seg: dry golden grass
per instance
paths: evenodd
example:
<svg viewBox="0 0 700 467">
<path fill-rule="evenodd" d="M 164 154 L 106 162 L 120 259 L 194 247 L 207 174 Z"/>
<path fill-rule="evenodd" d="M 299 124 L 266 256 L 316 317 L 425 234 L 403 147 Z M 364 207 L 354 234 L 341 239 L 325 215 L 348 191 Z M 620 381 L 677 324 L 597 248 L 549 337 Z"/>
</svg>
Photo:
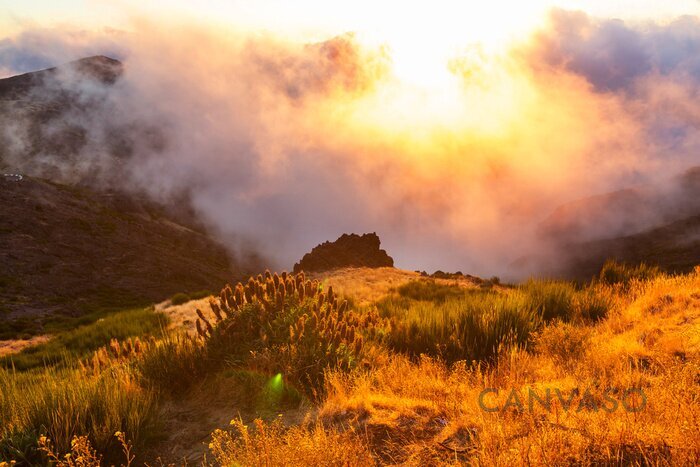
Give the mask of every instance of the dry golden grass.
<svg viewBox="0 0 700 467">
<path fill-rule="evenodd" d="M 591 464 L 636 465 L 693 465 L 700 461 L 700 369 L 698 338 L 700 331 L 700 273 L 674 278 L 662 277 L 646 283 L 634 284 L 629 294 L 616 295 L 616 305 L 609 317 L 593 327 L 556 323 L 544 329 L 536 339 L 535 351 L 514 350 L 501 353 L 498 364 L 490 368 L 470 367 L 458 364 L 449 369 L 440 361 L 424 359 L 417 365 L 398 355 L 385 366 L 369 373 L 333 374 L 328 380 L 329 394 L 319 413 L 325 424 L 350 427 L 368 434 L 368 441 L 376 457 L 383 462 L 411 465 L 437 465 L 467 462 L 490 465 L 534 464 L 538 465 Z M 623 391 L 629 388 L 642 389 L 648 402 L 639 413 L 624 410 L 622 392 L 610 393 L 620 406 L 615 411 L 603 397 L 607 388 Z M 550 411 L 536 401 L 530 411 L 527 396 L 530 388 L 543 399 L 549 387 L 553 394 L 559 388 L 565 403 L 574 388 L 580 390 L 568 411 L 554 394 Z M 484 388 L 496 388 L 499 393 L 486 395 L 487 407 L 504 408 L 514 389 L 523 403 L 522 411 L 516 404 L 494 413 L 485 412 L 479 405 L 479 395 Z M 631 405 L 642 402 L 633 392 L 626 401 Z"/>
<path fill-rule="evenodd" d="M 261 467 L 284 466 L 290 465 L 301 466 L 370 466 L 375 462 L 368 449 L 358 436 L 349 431 L 341 432 L 326 428 L 320 424 L 310 427 L 302 426 L 285 429 L 280 421 L 265 423 L 261 420 L 256 420 L 252 429 L 240 421 L 235 420 L 230 423 L 234 426 L 235 433 L 219 430 L 213 433 L 210 447 L 216 460 L 216 465 Z"/>
<path fill-rule="evenodd" d="M 156 305 L 155 310 L 163 313 L 168 317 L 171 328 L 175 330 L 182 330 L 192 335 L 196 334 L 195 324 L 197 319 L 196 309 L 203 310 L 208 316 L 213 318 L 213 314 L 210 312 L 209 301 L 209 297 L 201 299 L 191 300 L 181 305 L 173 305 L 169 299 Z"/>
<path fill-rule="evenodd" d="M 330 285 L 339 295 L 352 299 L 358 305 L 362 305 L 372 303 L 384 297 L 393 289 L 412 280 L 420 278 L 419 273 L 387 267 L 382 268 L 346 268 L 320 273 L 310 274 L 310 278 L 319 280 L 326 289 Z"/>
<path fill-rule="evenodd" d="M 342 296 L 353 300 L 356 305 L 361 306 L 373 303 L 383 298 L 400 286 L 414 280 L 432 280 L 439 283 L 454 284 L 467 288 L 477 287 L 475 283 L 466 278 L 452 279 L 435 279 L 423 277 L 416 272 L 387 267 L 381 268 L 345 268 L 309 275 L 313 279 L 318 279 L 325 287 L 329 285 L 333 286 L 334 290 Z"/>
<path fill-rule="evenodd" d="M 372 341 L 370 363 L 351 366 L 327 365 L 316 405 L 285 386 L 272 402 L 269 389 L 290 378 L 286 371 L 251 372 L 258 367 L 221 365 L 234 351 L 203 360 L 203 368 L 209 368 L 188 391 L 166 400 L 160 413 L 171 436 L 151 450 L 158 454 L 168 449 L 194 462 L 208 442 L 216 465 L 416 465 L 700 465 L 700 269 L 693 273 L 676 277 L 660 276 L 642 280 L 631 279 L 616 285 L 595 284 L 581 290 L 565 284 L 534 283 L 527 286 L 543 294 L 556 319 L 541 321 L 520 348 L 500 346 L 493 360 L 447 363 L 441 358 L 413 357 L 388 348 L 385 337 L 395 331 L 393 322 L 382 329 L 382 337 Z M 369 310 L 380 300 L 417 302 L 428 311 L 455 306 L 454 297 L 439 299 L 435 287 L 417 287 L 418 299 L 402 296 L 399 286 L 421 278 L 416 273 L 387 269 L 377 270 L 354 269 L 331 272 L 319 278 L 327 292 L 329 286 Z M 280 350 L 313 331 L 293 321 L 270 320 L 264 333 L 254 330 L 252 336 L 265 342 L 276 335 Z M 194 327 L 197 306 L 211 314 L 208 303 L 193 301 L 181 306 L 160 308 L 176 322 Z M 187 373 L 180 353 L 174 353 L 177 366 L 153 353 L 154 366 L 173 370 L 161 379 L 168 384 Z M 528 291 L 500 287 L 466 292 L 474 303 L 492 294 L 508 296 Z M 286 319 L 298 312 L 291 299 L 275 316 Z M 221 429 L 224 421 L 237 416 L 243 416 L 229 432 Z M 275 419 L 283 411 L 286 422 L 262 422 L 255 418 Z M 467 280 L 456 284 L 466 288 L 476 287 Z M 590 298 L 597 293 L 606 299 L 599 302 Z M 279 353 L 269 363 L 279 363 Z M 162 341 L 155 349 L 168 347 Z"/>
</svg>

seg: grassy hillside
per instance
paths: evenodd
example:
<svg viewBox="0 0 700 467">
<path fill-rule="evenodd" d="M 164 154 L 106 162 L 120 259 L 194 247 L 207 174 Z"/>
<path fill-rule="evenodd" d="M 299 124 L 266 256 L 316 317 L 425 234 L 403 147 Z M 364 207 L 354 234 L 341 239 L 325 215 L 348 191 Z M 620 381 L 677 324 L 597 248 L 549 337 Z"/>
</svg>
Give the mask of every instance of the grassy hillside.
<svg viewBox="0 0 700 467">
<path fill-rule="evenodd" d="M 40 332 L 53 332 L 72 323 L 65 317 L 89 316 L 99 318 L 101 311 L 143 306 L 163 300 L 177 292 L 193 292 L 215 285 L 222 286 L 238 266 L 230 261 L 224 248 L 199 231 L 176 222 L 162 208 L 112 193 L 98 193 L 88 189 L 61 185 L 33 178 L 26 178 L 20 183 L 1 182 L 0 187 L 0 203 L 3 207 L 3 222 L 0 228 L 0 340 Z"/>
<path fill-rule="evenodd" d="M 536 464 L 690 465 L 700 461 L 700 405 L 700 270 L 678 277 L 609 263 L 598 280 L 582 288 L 565 282 L 530 281 L 520 285 L 469 285 L 462 281 L 437 280 L 394 271 L 344 270 L 313 281 L 300 276 L 259 276 L 243 285 L 224 289 L 208 310 L 192 310 L 189 303 L 170 307 L 191 314 L 194 333 L 173 328 L 164 335 L 154 331 L 147 311 L 122 314 L 113 323 L 96 324 L 60 335 L 50 350 L 66 355 L 59 367 L 0 370 L 0 455 L 7 459 L 46 462 L 49 451 L 60 460 L 66 452 L 124 463 L 124 444 L 138 454 L 137 461 L 199 462 L 207 450 L 210 463 L 229 465 L 449 465 L 472 463 L 491 465 Z M 341 276 L 347 296 L 354 296 L 351 284 L 381 290 L 371 300 L 352 307 L 332 288 Z M 118 342 L 101 337 L 110 326 L 123 331 Z M 14 358 L 21 362 L 33 353 L 27 351 Z M 38 347 L 36 354 L 50 352 L 48 347 Z"/>
</svg>

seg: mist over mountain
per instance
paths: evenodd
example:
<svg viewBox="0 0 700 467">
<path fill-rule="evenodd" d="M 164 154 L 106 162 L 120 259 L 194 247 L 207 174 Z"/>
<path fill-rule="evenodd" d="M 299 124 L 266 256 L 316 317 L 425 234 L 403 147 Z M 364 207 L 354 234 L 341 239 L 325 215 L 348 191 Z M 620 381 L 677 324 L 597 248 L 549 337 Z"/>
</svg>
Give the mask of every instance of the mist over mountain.
<svg viewBox="0 0 700 467">
<path fill-rule="evenodd" d="M 597 274 L 607 258 L 633 264 L 641 262 L 659 266 L 670 272 L 689 272 L 700 260 L 700 167 L 694 167 L 660 185 L 639 186 L 569 202 L 557 208 L 538 225 L 538 234 L 553 246 L 547 254 L 522 257 L 513 263 L 515 268 L 528 273 L 582 279 L 587 279 Z"/>
<path fill-rule="evenodd" d="M 479 54 L 460 57 L 450 69 L 459 86 L 446 110 L 423 105 L 420 93 L 405 92 L 398 84 L 387 49 L 363 44 L 352 33 L 296 45 L 272 35 L 229 34 L 175 21 L 137 20 L 128 33 L 84 33 L 78 43 L 63 29 L 38 32 L 27 29 L 3 42 L 4 69 L 47 60 L 41 44 L 53 44 L 57 57 L 79 56 L 85 51 L 118 49 L 121 63 L 115 80 L 80 71 L 75 64 L 46 72 L 39 87 L 13 83 L 0 104 L 3 167 L 58 181 L 120 191 L 170 206 L 187 206 L 212 236 L 238 256 L 253 251 L 264 255 L 268 265 L 287 269 L 313 246 L 348 232 L 377 232 L 399 267 L 430 270 L 461 270 L 484 276 L 520 277 L 541 270 L 508 268 L 518 257 L 555 255 L 566 245 L 633 235 L 694 215 L 693 192 L 678 177 L 696 165 L 700 143 L 694 97 L 700 88 L 696 59 L 700 44 L 691 18 L 645 25 L 594 18 L 583 13 L 555 10 L 546 25 L 528 41 L 489 61 Z M 480 108 L 498 108 L 504 112 L 476 112 Z M 94 57 L 100 67 L 113 62 Z"/>
</svg>

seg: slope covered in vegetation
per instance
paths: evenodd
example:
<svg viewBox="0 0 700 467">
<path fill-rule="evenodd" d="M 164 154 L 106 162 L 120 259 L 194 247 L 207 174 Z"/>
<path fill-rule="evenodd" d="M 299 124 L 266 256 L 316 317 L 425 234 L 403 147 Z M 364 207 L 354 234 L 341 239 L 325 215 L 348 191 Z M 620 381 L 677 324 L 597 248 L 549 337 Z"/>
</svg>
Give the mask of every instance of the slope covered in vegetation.
<svg viewBox="0 0 700 467">
<path fill-rule="evenodd" d="M 700 405 L 700 270 L 672 277 L 652 269 L 632 268 L 612 263 L 589 285 L 533 280 L 520 285 L 471 284 L 409 275 L 371 300 L 359 304 L 348 284 L 360 284 L 363 290 L 373 284 L 344 271 L 342 297 L 328 279 L 313 280 L 301 274 L 264 274 L 224 290 L 194 317 L 196 333 L 172 330 L 134 344 L 133 338 L 110 343 L 92 354 L 69 357 L 60 368 L 0 372 L 3 397 L 0 401 L 0 456 L 43 463 L 50 451 L 59 460 L 69 451 L 103 457 L 103 462 L 125 463 L 124 446 L 133 447 L 137 461 L 200 462 L 208 450 L 207 462 L 219 465 L 450 465 L 472 463 L 489 465 L 536 464 L 692 465 L 700 461 Z M 387 284 L 378 271 L 374 270 L 376 284 Z M 49 397 L 42 387 L 53 387 Z"/>
</svg>

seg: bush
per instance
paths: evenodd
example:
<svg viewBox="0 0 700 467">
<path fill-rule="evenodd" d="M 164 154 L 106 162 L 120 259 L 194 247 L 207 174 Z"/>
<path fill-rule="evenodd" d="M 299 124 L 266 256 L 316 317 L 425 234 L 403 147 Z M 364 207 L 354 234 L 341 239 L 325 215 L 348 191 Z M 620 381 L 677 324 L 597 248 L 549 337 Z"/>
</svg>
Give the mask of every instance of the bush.
<svg viewBox="0 0 700 467">
<path fill-rule="evenodd" d="M 396 309 L 391 321 L 391 329 L 388 339 L 389 346 L 393 349 L 415 357 L 421 354 L 440 356 L 450 363 L 460 360 L 491 360 L 497 355 L 500 345 L 522 345 L 527 343 L 531 332 L 537 328 L 539 319 L 526 305 L 522 296 L 514 294 L 489 293 L 485 294 L 468 295 L 463 298 L 450 300 L 441 304 L 431 303 L 416 303 L 407 310 Z"/>
<path fill-rule="evenodd" d="M 443 302 L 449 298 L 463 296 L 465 293 L 465 289 L 455 284 L 445 284 L 439 283 L 434 280 L 414 280 L 400 286 L 397 290 L 400 297 L 408 298 L 413 300 L 437 302 Z"/>
<path fill-rule="evenodd" d="M 599 274 L 599 281 L 604 284 L 609 285 L 619 285 L 627 290 L 631 282 L 636 281 L 647 281 L 661 276 L 663 273 L 657 266 L 653 266 L 642 263 L 635 265 L 623 264 L 609 258 L 604 264 Z"/>
<path fill-rule="evenodd" d="M 587 349 L 590 336 L 590 329 L 568 323 L 558 321 L 544 327 L 537 335 L 534 342 L 536 351 L 542 354 L 551 356 L 556 363 L 564 366 L 569 367 L 572 362 L 580 359 Z"/>
<path fill-rule="evenodd" d="M 203 377 L 213 365 L 208 361 L 206 351 L 202 342 L 187 335 L 169 335 L 153 345 L 136 360 L 135 365 L 143 381 L 147 387 L 151 387 L 161 392 L 173 395 L 182 393 Z"/>
<path fill-rule="evenodd" d="M 575 318 L 575 308 L 577 291 L 572 284 L 564 282 L 540 280 L 530 280 L 519 288 L 526 295 L 526 308 L 533 310 L 545 321 L 550 321 L 556 319 L 567 321 Z"/>
<path fill-rule="evenodd" d="M 596 287 L 592 285 L 585 289 L 577 293 L 576 299 L 577 307 L 577 314 L 583 319 L 589 321 L 598 321 L 606 317 L 614 302 L 609 290 L 600 287 Z"/>
<path fill-rule="evenodd" d="M 178 293 L 174 295 L 173 295 L 170 301 L 171 301 L 171 305 L 175 306 L 184 304 L 190 301 L 192 299 L 191 298 L 188 294 L 184 293 Z"/>
<path fill-rule="evenodd" d="M 233 290 L 229 285 L 223 289 L 218 300 L 209 301 L 217 322 L 213 324 L 198 310 L 199 319 L 196 324 L 199 335 L 205 339 L 207 358 L 213 362 L 227 361 L 236 365 L 252 365 L 260 370 L 275 373 L 281 372 L 295 384 L 303 386 L 312 396 L 323 386 L 323 375 L 326 368 L 350 369 L 356 366 L 361 357 L 365 341 L 374 337 L 381 320 L 376 312 L 358 314 L 349 309 L 347 301 L 340 302 L 330 287 L 326 293 L 322 292 L 318 282 L 306 281 L 303 272 L 293 276 L 285 273 L 281 275 L 267 273 L 265 277 L 251 278 L 245 286 L 239 283 Z"/>
<path fill-rule="evenodd" d="M 190 300 L 197 300 L 201 299 L 206 298 L 213 295 L 213 293 L 209 290 L 202 290 L 194 292 L 193 292 L 189 294 Z"/>
</svg>

